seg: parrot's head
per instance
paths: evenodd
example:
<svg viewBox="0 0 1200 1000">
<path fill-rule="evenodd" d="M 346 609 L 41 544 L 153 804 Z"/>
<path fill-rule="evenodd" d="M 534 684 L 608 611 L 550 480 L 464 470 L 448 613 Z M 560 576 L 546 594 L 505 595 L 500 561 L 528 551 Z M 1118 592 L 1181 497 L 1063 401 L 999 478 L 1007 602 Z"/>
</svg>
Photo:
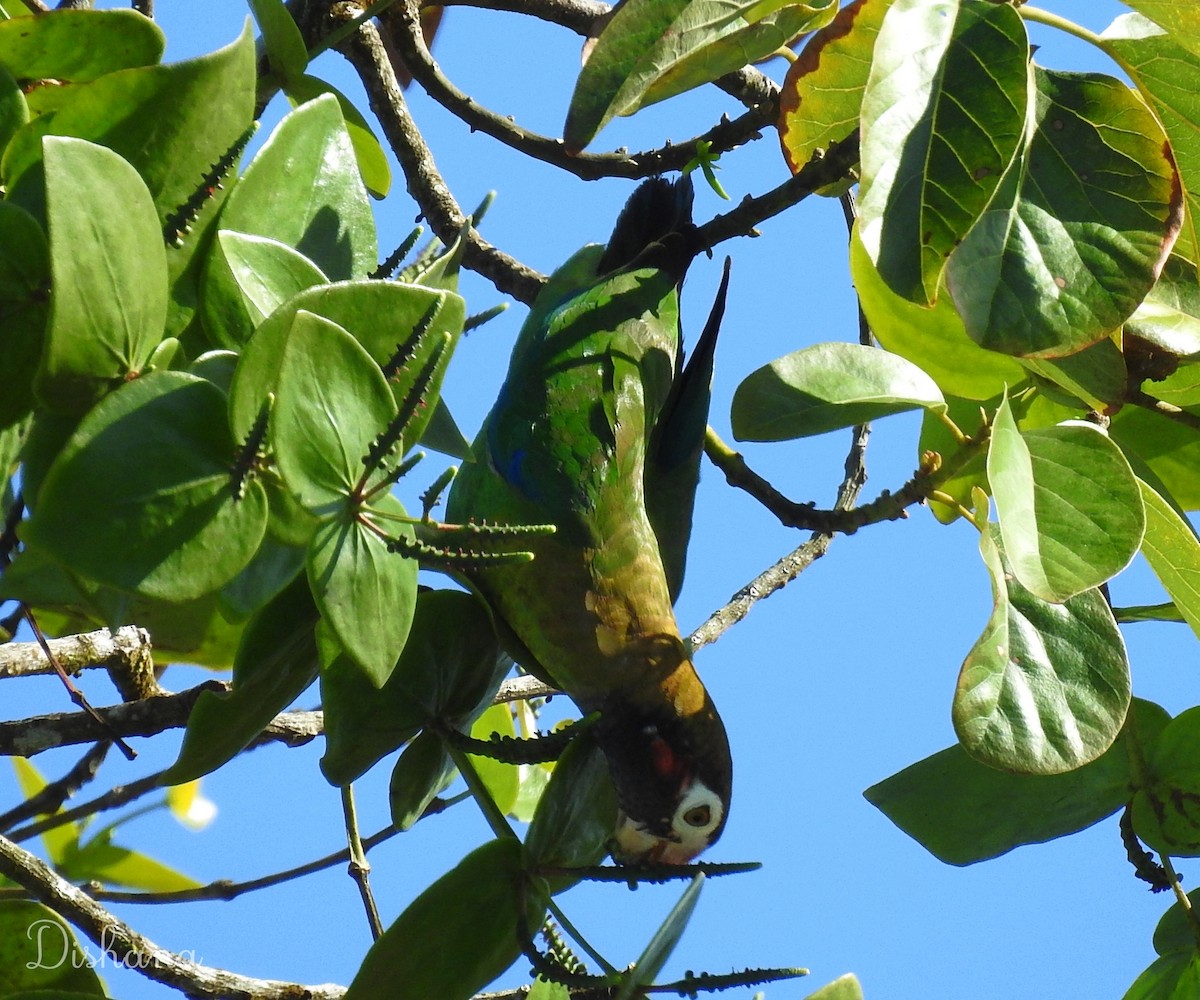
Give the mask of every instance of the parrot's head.
<svg viewBox="0 0 1200 1000">
<path fill-rule="evenodd" d="M 596 738 L 607 758 L 620 809 L 612 853 L 621 863 L 687 864 L 718 839 L 724 828 L 731 798 L 732 764 L 726 732 L 712 702 L 688 662 L 687 670 L 698 689 L 698 705 L 694 711 L 679 712 L 674 698 L 652 705 L 634 704 L 632 699 L 604 707 L 596 727 Z"/>
</svg>

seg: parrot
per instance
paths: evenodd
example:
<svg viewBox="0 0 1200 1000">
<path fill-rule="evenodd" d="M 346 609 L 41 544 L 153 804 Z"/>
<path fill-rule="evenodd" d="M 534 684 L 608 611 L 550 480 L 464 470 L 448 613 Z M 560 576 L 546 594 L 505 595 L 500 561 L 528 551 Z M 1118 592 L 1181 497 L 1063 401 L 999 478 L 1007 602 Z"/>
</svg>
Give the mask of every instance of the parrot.
<svg viewBox="0 0 1200 1000">
<path fill-rule="evenodd" d="M 554 525 L 555 532 L 520 540 L 532 560 L 478 568 L 466 581 L 490 605 L 512 659 L 567 694 L 584 714 L 597 715 L 593 730 L 616 791 L 618 818 L 609 851 L 620 863 L 687 864 L 722 834 L 728 815 L 732 782 L 731 754 L 725 727 L 692 662 L 672 610 L 682 582 L 708 414 L 715 345 L 729 285 L 728 259 L 711 315 L 685 366 L 678 295 L 688 266 L 699 250 L 692 219 L 693 185 L 686 175 L 678 179 L 650 178 L 637 187 L 618 217 L 607 245 L 589 244 L 547 279 L 518 335 L 505 381 L 448 495 L 446 515 L 451 521 Z"/>
</svg>

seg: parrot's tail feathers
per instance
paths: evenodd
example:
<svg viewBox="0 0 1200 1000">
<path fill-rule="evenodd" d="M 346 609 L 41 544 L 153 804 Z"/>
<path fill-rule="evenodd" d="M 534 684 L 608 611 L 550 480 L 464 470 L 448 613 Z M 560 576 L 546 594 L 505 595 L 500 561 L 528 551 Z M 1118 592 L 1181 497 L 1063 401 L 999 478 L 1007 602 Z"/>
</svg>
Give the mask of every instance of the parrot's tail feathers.
<svg viewBox="0 0 1200 1000">
<path fill-rule="evenodd" d="M 661 243 L 672 234 L 683 233 L 693 228 L 692 213 L 694 190 L 690 176 L 685 175 L 673 180 L 662 177 L 653 177 L 643 182 L 630 197 L 619 215 L 597 270 L 600 275 L 628 267 L 650 246 Z M 682 254 L 680 274 L 690 261 L 693 252 Z M 655 260 L 653 266 L 665 266 L 662 262 Z"/>
</svg>

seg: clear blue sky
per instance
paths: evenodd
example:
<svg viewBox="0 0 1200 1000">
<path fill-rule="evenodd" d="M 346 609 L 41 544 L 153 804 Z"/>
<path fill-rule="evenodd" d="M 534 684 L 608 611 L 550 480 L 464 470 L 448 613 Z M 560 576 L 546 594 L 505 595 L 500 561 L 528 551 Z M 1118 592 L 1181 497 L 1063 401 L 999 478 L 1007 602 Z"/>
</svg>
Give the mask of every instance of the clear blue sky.
<svg viewBox="0 0 1200 1000">
<path fill-rule="evenodd" d="M 862 798 L 862 789 L 953 742 L 949 706 L 958 666 L 988 618 L 990 595 L 973 528 L 940 526 L 921 508 L 908 519 L 835 540 L 828 556 L 698 657 L 698 665 L 729 727 L 737 775 L 730 823 L 711 860 L 762 860 L 761 872 L 710 883 L 669 971 L 795 964 L 812 968 L 809 980 L 766 988 L 770 1000 L 798 999 L 847 970 L 858 973 L 869 1000 L 1011 1000 L 1119 997 L 1153 957 L 1149 936 L 1169 901 L 1132 878 L 1113 819 L 1065 841 L 1026 848 L 967 870 L 944 866 L 900 832 Z M 733 284 L 717 362 L 712 423 L 728 439 L 728 403 L 741 377 L 773 358 L 814 342 L 857 336 L 841 214 L 836 202 L 817 200 L 763 226 L 761 239 L 733 243 Z M 187 833 L 163 815 L 132 822 L 121 839 L 203 880 L 252 878 L 336 850 L 344 843 L 338 794 L 317 773 L 320 744 L 297 750 L 269 747 L 241 758 L 204 782 L 221 813 L 206 832 Z M 356 890 L 340 866 L 322 875 L 230 902 L 117 910 L 157 943 L 244 974 L 309 982 L 347 982 L 370 940 Z M 589 184 L 525 159 L 466 127 L 414 90 L 408 97 L 452 189 L 467 208 L 492 188 L 499 194 L 483 228 L 487 239 L 545 272 L 582 243 L 603 239 L 631 184 L 618 181 Z M 449 76 L 479 101 L 549 135 L 560 130 L 578 61 L 579 40 L 561 29 L 512 15 L 455 7 L 447 17 L 435 52 Z M 785 530 L 709 468 L 702 482 L 689 576 L 677 613 L 685 633 L 804 536 Z M 488 832 L 469 804 L 394 839 L 372 854 L 374 887 L 386 921 Z M 633 961 L 680 890 L 586 887 L 563 898 L 564 907 L 614 965 Z M 1126 629 L 1136 692 L 1177 712 L 1200 700 L 1193 638 L 1180 626 L 1145 624 Z M 524 310 L 519 307 L 467 338 L 454 361 L 445 395 L 469 437 L 490 404 Z M 837 435 L 787 445 L 746 447 L 750 462 L 795 499 L 831 503 L 848 440 Z M 600 146 L 647 147 L 696 134 L 735 103 L 711 88 L 618 123 L 601 135 Z M 172 60 L 211 50 L 237 35 L 246 9 L 238 0 L 157 4 Z M 876 425 L 868 455 L 867 499 L 906 480 L 916 461 L 917 420 L 897 417 Z M 734 199 L 778 185 L 786 171 L 772 132 L 724 159 L 721 178 Z M 685 291 L 686 328 L 695 335 L 716 287 L 719 259 L 695 264 Z M 126 782 L 170 763 L 177 738 L 148 744 L 133 765 L 112 757 L 104 769 L 109 782 Z M 415 211 L 398 178 L 396 192 L 376 208 L 384 251 L 408 233 Z M 1063 68 L 1103 68 L 1086 46 L 1037 33 L 1040 62 Z M 7 685 L 5 716 L 70 706 L 49 685 Z M 365 832 L 387 823 L 387 762 L 357 788 Z M 104 972 L 114 998 L 158 1000 L 178 994 L 110 966 Z M 1047 2 L 1046 6 L 1098 30 L 1125 9 L 1115 2 Z M 1117 604 L 1151 603 L 1161 598 L 1143 565 L 1113 585 Z M 312 69 L 356 97 L 360 92 L 338 55 L 325 55 Z M 463 286 L 471 312 L 502 299 L 487 283 L 470 277 Z M 171 669 L 163 683 L 179 690 L 200 680 L 198 671 Z M 696 212 L 704 220 L 725 206 L 701 187 Z M 38 757 L 39 768 L 57 776 L 76 755 Z M 105 682 L 95 677 L 93 701 L 107 701 Z M 11 776 L 0 768 L 5 801 L 14 795 Z"/>
</svg>

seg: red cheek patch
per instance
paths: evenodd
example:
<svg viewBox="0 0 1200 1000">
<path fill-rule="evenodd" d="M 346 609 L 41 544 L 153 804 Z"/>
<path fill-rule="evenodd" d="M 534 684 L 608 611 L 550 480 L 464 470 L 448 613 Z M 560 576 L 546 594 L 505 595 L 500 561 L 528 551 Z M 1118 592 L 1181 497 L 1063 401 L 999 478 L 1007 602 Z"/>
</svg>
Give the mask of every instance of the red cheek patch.
<svg viewBox="0 0 1200 1000">
<path fill-rule="evenodd" d="M 684 770 L 684 764 L 665 740 L 660 737 L 655 737 L 650 744 L 650 753 L 652 766 L 656 774 L 665 779 L 675 779 L 680 777 Z"/>
</svg>

